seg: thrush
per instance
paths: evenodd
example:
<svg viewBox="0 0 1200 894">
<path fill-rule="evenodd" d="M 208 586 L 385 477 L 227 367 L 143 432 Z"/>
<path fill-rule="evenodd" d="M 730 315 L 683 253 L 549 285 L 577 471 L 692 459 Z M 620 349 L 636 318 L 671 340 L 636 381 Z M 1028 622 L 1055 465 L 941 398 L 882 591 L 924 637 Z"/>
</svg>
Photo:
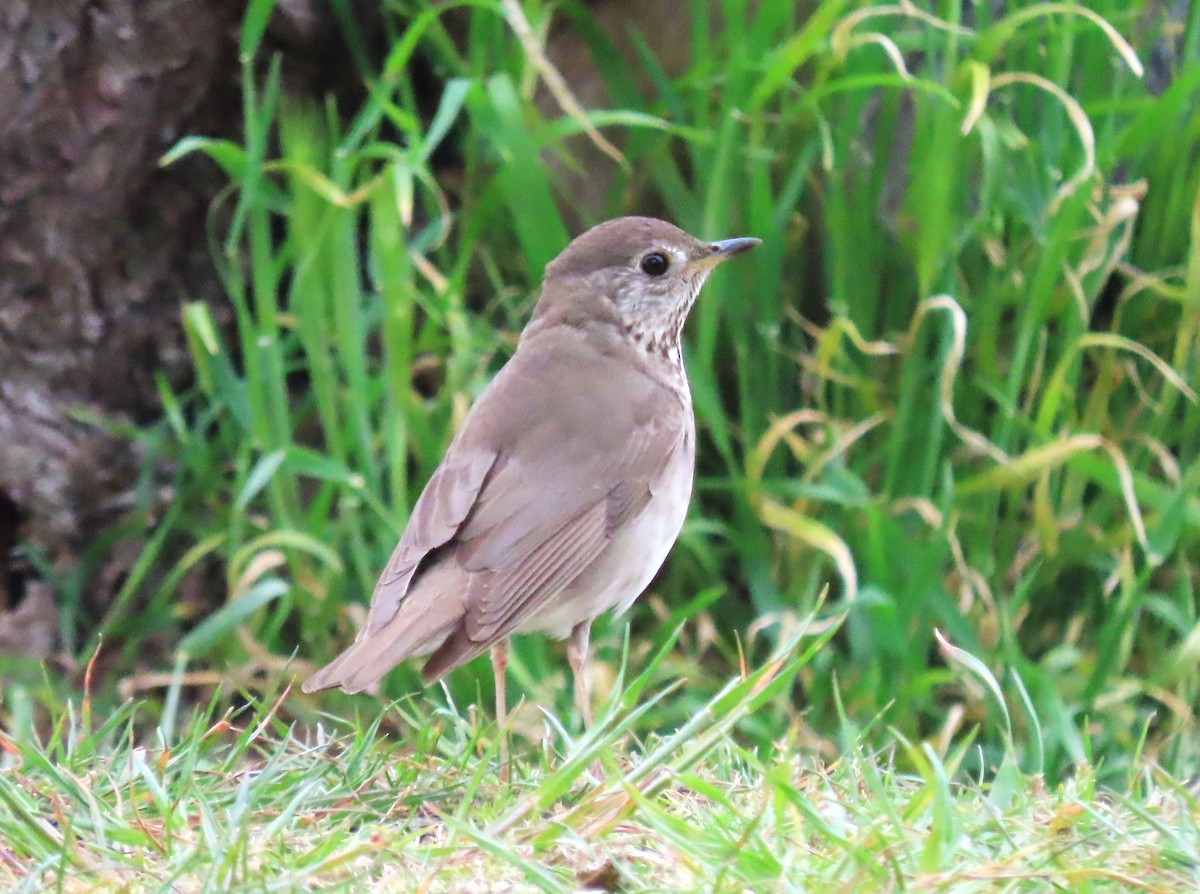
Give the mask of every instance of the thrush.
<svg viewBox="0 0 1200 894">
<path fill-rule="evenodd" d="M 606 611 L 625 612 L 656 575 L 681 531 L 692 491 L 696 437 L 691 395 L 682 359 L 681 330 L 703 284 L 716 265 L 757 245 L 755 237 L 705 242 L 664 221 L 626 216 L 600 224 L 577 237 L 546 267 L 540 296 L 514 353 L 474 404 L 415 505 L 405 531 L 375 587 L 366 621 L 352 645 L 303 684 L 305 693 L 336 686 L 353 693 L 371 686 L 403 659 L 428 655 L 422 674 L 427 685 L 491 648 L 498 722 L 504 727 L 508 636 L 536 630 L 567 641 L 576 702 L 586 726 L 593 722 L 585 666 L 592 620 Z"/>
</svg>

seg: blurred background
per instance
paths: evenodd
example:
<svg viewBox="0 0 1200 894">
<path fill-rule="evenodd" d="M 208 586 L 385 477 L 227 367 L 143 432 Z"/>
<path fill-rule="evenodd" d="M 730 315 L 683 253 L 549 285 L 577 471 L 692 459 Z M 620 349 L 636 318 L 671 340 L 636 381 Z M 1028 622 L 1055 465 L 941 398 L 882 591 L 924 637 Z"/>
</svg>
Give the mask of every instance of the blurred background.
<svg viewBox="0 0 1200 894">
<path fill-rule="evenodd" d="M 17 2 L 0 9 L 0 722 L 20 737 L 88 678 L 93 699 L 160 701 L 168 684 L 196 704 L 275 692 L 346 645 L 411 506 L 472 400 L 510 353 L 534 302 L 543 266 L 583 227 L 623 213 L 659 215 L 704 238 L 758 235 L 763 248 L 715 276 L 689 322 L 686 354 L 700 433 L 697 491 L 679 546 L 628 620 L 631 669 L 679 632 L 657 678 L 688 683 L 638 721 L 643 731 L 674 728 L 744 666 L 764 658 L 792 615 L 845 620 L 788 694 L 738 726 L 751 743 L 794 733 L 802 746 L 836 756 L 849 730 L 930 740 L 940 751 L 975 737 L 967 766 L 993 766 L 1010 728 L 1024 765 L 1057 780 L 1086 757 L 1114 776 L 1144 753 L 1179 775 L 1195 770 L 1200 648 L 1200 407 L 1200 8 L 1185 2 L 746 2 L 405 2 Z M 572 716 L 563 647 L 535 637 L 515 642 L 509 694 Z M 596 692 L 606 698 L 622 664 L 626 618 L 594 631 Z M 416 698 L 491 705 L 486 658 Z M 289 712 L 379 711 L 371 697 L 291 695 Z M 934 631 L 991 671 L 996 694 L 952 666 Z M 419 691 L 413 666 L 386 679 L 385 698 Z"/>
</svg>

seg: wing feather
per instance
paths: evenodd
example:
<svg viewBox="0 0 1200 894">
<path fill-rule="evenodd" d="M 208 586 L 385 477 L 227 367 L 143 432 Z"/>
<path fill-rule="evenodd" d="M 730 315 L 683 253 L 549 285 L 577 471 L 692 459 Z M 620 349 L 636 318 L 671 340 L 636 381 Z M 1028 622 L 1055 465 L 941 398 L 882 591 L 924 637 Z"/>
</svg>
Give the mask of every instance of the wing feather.
<svg viewBox="0 0 1200 894">
<path fill-rule="evenodd" d="M 605 534 L 605 507 L 603 503 L 591 507 L 506 567 L 478 575 L 469 590 L 466 629 L 471 641 L 492 642 L 506 635 L 534 608 L 567 586 L 587 568 L 603 550 L 609 539 Z"/>
<path fill-rule="evenodd" d="M 461 448 L 456 440 L 415 504 L 408 526 L 374 588 L 367 621 L 358 639 L 377 633 L 394 618 L 420 564 L 432 551 L 446 545 L 454 537 L 476 503 L 485 481 L 497 464 L 497 454 L 492 451 L 471 447 Z"/>
</svg>

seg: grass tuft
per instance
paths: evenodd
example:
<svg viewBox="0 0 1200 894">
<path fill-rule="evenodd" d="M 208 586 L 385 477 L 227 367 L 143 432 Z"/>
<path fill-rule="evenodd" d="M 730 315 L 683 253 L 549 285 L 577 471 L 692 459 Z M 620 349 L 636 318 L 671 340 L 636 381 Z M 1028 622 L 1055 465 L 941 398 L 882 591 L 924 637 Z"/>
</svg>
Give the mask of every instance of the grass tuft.
<svg viewBox="0 0 1200 894">
<path fill-rule="evenodd" d="M 647 710 L 676 693 L 672 686 L 644 698 L 637 680 L 610 702 L 594 730 L 574 738 L 551 712 L 544 714 L 540 745 L 517 759 L 510 784 L 499 783 L 495 725 L 416 701 L 391 705 L 404 734 L 388 735 L 377 720 L 329 718 L 313 726 L 296 726 L 281 713 L 288 691 L 227 711 L 220 697 L 188 714 L 176 731 L 144 735 L 146 705 L 129 701 L 93 729 L 81 721 L 74 701 L 63 706 L 46 738 L 1 739 L 0 883 L 13 892 L 134 887 L 139 890 L 464 890 L 470 887 L 563 892 L 605 879 L 625 890 L 763 890 L 854 886 L 946 889 L 1179 890 L 1194 882 L 1200 861 L 1200 814 L 1195 793 L 1149 763 L 1121 792 L 1102 793 L 1090 765 L 1050 791 L 1039 774 L 1016 770 L 1013 751 L 991 783 L 959 772 L 969 743 L 946 754 L 893 733 L 892 744 L 876 750 L 860 732 L 844 757 L 824 763 L 804 747 L 798 723 L 776 742 L 748 748 L 738 741 L 765 705 L 781 701 L 835 629 L 815 635 L 800 625 L 785 637 L 774 659 L 727 683 L 684 728 L 668 736 L 635 734 Z"/>
</svg>

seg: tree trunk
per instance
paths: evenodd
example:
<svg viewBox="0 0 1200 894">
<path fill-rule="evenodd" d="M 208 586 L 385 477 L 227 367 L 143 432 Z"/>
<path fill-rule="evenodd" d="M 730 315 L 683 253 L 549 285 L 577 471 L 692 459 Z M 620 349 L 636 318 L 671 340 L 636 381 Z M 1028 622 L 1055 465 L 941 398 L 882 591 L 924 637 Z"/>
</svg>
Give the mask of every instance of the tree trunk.
<svg viewBox="0 0 1200 894">
<path fill-rule="evenodd" d="M 180 135 L 190 132 L 217 133 L 236 127 L 238 103 L 235 27 L 244 4 L 203 0 L 5 0 L 0 5 L 0 649 L 4 643 L 4 611 L 19 601 L 21 573 L 11 565 L 11 548 L 18 534 L 54 562 L 74 560 L 98 530 L 122 511 L 139 464 L 133 446 L 105 423 L 143 423 L 158 416 L 155 370 L 179 381 L 188 374 L 178 317 L 181 300 L 213 298 L 219 291 L 206 244 L 204 222 L 208 201 L 221 184 L 219 175 L 200 160 L 162 170 L 156 160 Z"/>
</svg>

